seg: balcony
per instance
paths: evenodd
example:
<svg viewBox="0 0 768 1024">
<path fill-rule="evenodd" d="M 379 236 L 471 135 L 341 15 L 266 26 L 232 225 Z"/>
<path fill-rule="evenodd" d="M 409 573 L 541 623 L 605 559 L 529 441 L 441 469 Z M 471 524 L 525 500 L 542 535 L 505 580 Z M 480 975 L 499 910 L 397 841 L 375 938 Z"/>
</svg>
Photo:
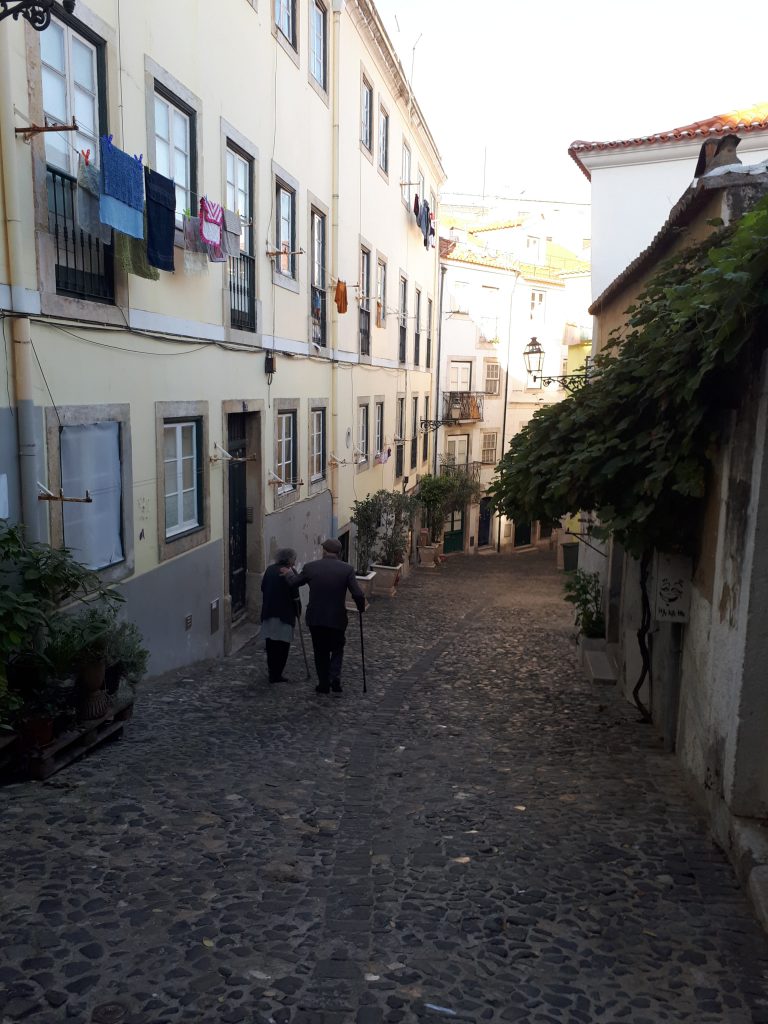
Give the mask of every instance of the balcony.
<svg viewBox="0 0 768 1024">
<path fill-rule="evenodd" d="M 47 175 L 48 207 L 48 226 L 55 245 L 55 276 L 57 293 L 86 300 L 114 304 L 114 262 L 112 246 L 106 244 L 84 231 L 77 222 L 76 209 L 77 182 L 75 178 L 59 170 L 48 168 Z"/>
<path fill-rule="evenodd" d="M 441 476 L 465 476 L 475 483 L 479 483 L 482 465 L 479 461 L 456 462 L 451 456 L 444 455 L 439 456 L 439 468 Z"/>
<path fill-rule="evenodd" d="M 312 327 L 312 341 L 316 344 L 322 347 L 327 347 L 327 323 L 326 300 L 326 293 L 325 289 L 313 285 L 311 289 Z"/>
<path fill-rule="evenodd" d="M 239 257 L 229 257 L 229 280 L 231 319 L 231 326 L 236 329 L 255 332 L 257 327 L 256 318 L 255 287 L 255 258 L 245 253 L 241 253 Z"/>
<path fill-rule="evenodd" d="M 485 392 L 459 391 L 450 391 L 443 394 L 443 419 L 452 423 L 475 422 L 481 422 L 483 418 Z"/>
<path fill-rule="evenodd" d="M 370 311 L 361 305 L 359 309 L 359 329 L 360 355 L 370 356 Z"/>
</svg>

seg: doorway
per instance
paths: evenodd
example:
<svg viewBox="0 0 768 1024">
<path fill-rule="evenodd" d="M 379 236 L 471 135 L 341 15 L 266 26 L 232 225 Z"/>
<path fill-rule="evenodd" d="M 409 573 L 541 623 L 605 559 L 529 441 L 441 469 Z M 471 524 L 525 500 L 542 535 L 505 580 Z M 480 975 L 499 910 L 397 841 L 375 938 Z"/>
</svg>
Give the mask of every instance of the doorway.
<svg viewBox="0 0 768 1024">
<path fill-rule="evenodd" d="M 514 527 L 514 547 L 528 546 L 531 544 L 532 530 L 532 526 L 531 522 L 515 522 Z"/>
<path fill-rule="evenodd" d="M 478 547 L 487 546 L 490 542 L 492 511 L 490 498 L 485 497 L 480 500 L 478 537 Z"/>
<path fill-rule="evenodd" d="M 443 549 L 445 554 L 460 552 L 464 551 L 464 514 L 463 510 L 455 510 L 446 517 L 444 527 Z"/>
</svg>

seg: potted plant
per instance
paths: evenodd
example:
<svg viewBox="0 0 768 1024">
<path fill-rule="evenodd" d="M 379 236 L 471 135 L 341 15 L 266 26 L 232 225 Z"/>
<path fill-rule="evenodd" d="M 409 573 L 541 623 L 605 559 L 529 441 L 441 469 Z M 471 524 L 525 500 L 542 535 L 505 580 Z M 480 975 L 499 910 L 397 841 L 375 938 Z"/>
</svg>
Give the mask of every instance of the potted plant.
<svg viewBox="0 0 768 1024">
<path fill-rule="evenodd" d="M 402 573 L 403 561 L 406 556 L 408 539 L 416 506 L 415 497 L 399 492 L 390 492 L 382 490 L 377 493 L 379 501 L 380 514 L 377 552 L 379 561 L 372 566 L 377 574 L 374 584 L 374 592 L 394 596 Z"/>
<path fill-rule="evenodd" d="M 445 520 L 452 499 L 453 487 L 452 477 L 446 476 L 433 476 L 427 473 L 420 481 L 417 500 L 422 510 L 424 525 L 427 531 L 429 543 L 421 543 L 419 550 L 420 566 L 427 568 L 432 568 L 438 565 Z"/>
<path fill-rule="evenodd" d="M 60 669 L 68 668 L 75 671 L 79 697 L 79 711 L 81 719 L 90 720 L 103 717 L 109 709 L 109 700 L 105 687 L 106 661 L 115 627 L 115 612 L 112 607 L 92 606 L 73 616 L 62 616 L 54 631 L 51 644 L 53 659 Z"/>
<path fill-rule="evenodd" d="M 565 600 L 573 605 L 575 610 L 575 623 L 578 633 L 577 640 L 581 661 L 585 651 L 591 649 L 603 649 L 605 645 L 605 621 L 602 609 L 602 588 L 599 573 L 577 570 L 566 577 L 564 588 L 565 592 Z"/>
<path fill-rule="evenodd" d="M 149 656 L 148 650 L 143 646 L 141 633 L 134 623 L 125 621 L 115 623 L 108 636 L 106 659 L 105 687 L 108 694 L 113 697 L 117 694 L 123 679 L 134 685 L 145 675 Z"/>
<path fill-rule="evenodd" d="M 373 584 L 376 574 L 370 568 L 375 549 L 381 512 L 378 493 L 353 502 L 350 520 L 356 527 L 355 550 L 355 569 L 357 580 L 366 598 L 370 601 L 373 591 Z M 357 608 L 352 601 L 350 607 Z"/>
</svg>

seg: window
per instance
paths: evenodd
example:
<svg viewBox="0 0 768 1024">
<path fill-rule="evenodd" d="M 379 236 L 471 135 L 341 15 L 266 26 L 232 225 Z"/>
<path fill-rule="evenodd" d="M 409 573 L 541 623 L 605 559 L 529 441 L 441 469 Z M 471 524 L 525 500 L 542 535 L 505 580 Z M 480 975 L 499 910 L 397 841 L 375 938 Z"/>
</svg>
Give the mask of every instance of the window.
<svg viewBox="0 0 768 1024">
<path fill-rule="evenodd" d="M 202 470 L 200 454 L 201 442 L 201 420 L 164 422 L 165 537 L 169 538 L 197 528 L 202 524 Z"/>
<path fill-rule="evenodd" d="M 311 0 L 310 9 L 310 73 L 324 91 L 327 87 L 326 56 L 327 21 L 327 11 L 325 5 L 317 0 Z"/>
<path fill-rule="evenodd" d="M 495 465 L 497 461 L 497 432 L 486 432 L 482 436 L 481 460 L 483 464 L 490 464 Z"/>
<path fill-rule="evenodd" d="M 432 331 L 433 309 L 433 304 L 432 299 L 428 299 L 427 308 L 427 333 L 426 356 L 426 367 L 431 368 L 432 346 Z"/>
<path fill-rule="evenodd" d="M 252 212 L 253 174 L 253 161 L 228 141 L 225 156 L 226 189 L 225 206 L 241 216 L 240 257 L 229 257 L 229 284 L 230 290 L 231 324 L 233 328 L 256 331 L 255 274 L 255 260 L 252 253 Z"/>
<path fill-rule="evenodd" d="M 499 395 L 500 391 L 500 364 L 497 362 L 487 362 L 485 366 L 485 393 L 489 395 Z"/>
<path fill-rule="evenodd" d="M 414 364 L 418 367 L 420 360 L 420 348 L 421 326 L 421 290 L 415 289 L 415 323 L 414 346 Z"/>
<path fill-rule="evenodd" d="M 404 466 L 404 444 L 405 422 L 405 397 L 398 397 L 397 402 L 396 433 L 395 456 L 395 475 L 397 478 L 402 477 Z"/>
<path fill-rule="evenodd" d="M 327 345 L 326 324 L 326 274 L 325 270 L 326 250 L 326 217 L 319 211 L 312 207 L 311 216 L 311 307 L 312 341 L 323 347 Z"/>
<path fill-rule="evenodd" d="M 410 463 L 411 469 L 415 469 L 418 461 L 418 396 L 412 397 L 412 421 L 410 447 Z"/>
<path fill-rule="evenodd" d="M 405 363 L 407 355 L 407 279 L 401 276 L 400 281 L 399 335 L 399 350 L 398 357 L 400 363 Z"/>
<path fill-rule="evenodd" d="M 359 405 L 358 409 L 359 421 L 358 444 L 358 464 L 368 463 L 369 453 L 369 405 L 366 403 Z"/>
<path fill-rule="evenodd" d="M 72 550 L 76 558 L 89 569 L 101 569 L 123 561 L 121 460 L 120 451 L 120 424 L 114 420 L 80 425 L 60 426 L 61 487 L 67 495 L 81 495 L 88 491 L 96 498 L 92 504 L 76 503 L 62 504 L 63 516 L 63 544 Z"/>
<path fill-rule="evenodd" d="M 480 294 L 481 311 L 480 324 L 480 340 L 487 342 L 498 342 L 499 334 L 498 325 L 499 291 L 497 287 L 483 285 Z"/>
<path fill-rule="evenodd" d="M 384 451 L 384 402 L 376 402 L 375 407 L 375 451 L 377 455 Z"/>
<path fill-rule="evenodd" d="M 295 411 L 277 413 L 276 462 L 275 472 L 279 481 L 277 488 L 278 495 L 294 491 L 297 485 L 296 464 L 297 415 Z"/>
<path fill-rule="evenodd" d="M 194 118 L 191 111 L 166 94 L 159 91 L 157 83 L 154 97 L 155 115 L 155 135 L 156 171 L 174 180 L 176 188 L 176 222 L 180 227 L 184 211 L 193 207 L 193 140 Z"/>
<path fill-rule="evenodd" d="M 426 426 L 423 431 L 422 444 L 422 461 L 425 462 L 428 460 L 429 437 L 430 430 Z M 425 396 L 424 401 L 424 420 L 429 420 L 430 412 L 430 400 L 429 396 Z"/>
<path fill-rule="evenodd" d="M 409 209 L 411 205 L 411 151 L 407 144 L 403 141 L 401 168 L 401 198 Z"/>
<path fill-rule="evenodd" d="M 386 174 L 388 174 L 389 166 L 389 115 L 383 107 L 380 107 L 379 114 L 378 139 L 378 164 L 380 169 Z"/>
<path fill-rule="evenodd" d="M 545 306 L 545 295 L 544 291 L 536 290 L 532 290 L 530 300 L 530 320 L 536 320 L 544 317 Z"/>
<path fill-rule="evenodd" d="M 315 482 L 324 478 L 326 474 L 326 410 L 322 408 L 311 409 L 310 422 L 310 482 Z"/>
<path fill-rule="evenodd" d="M 387 266 L 385 260 L 379 259 L 378 262 L 377 299 L 376 322 L 378 327 L 383 328 L 386 323 L 386 280 Z"/>
<path fill-rule="evenodd" d="M 275 0 L 275 22 L 278 29 L 294 49 L 296 48 L 296 0 Z"/>
<path fill-rule="evenodd" d="M 359 318 L 360 353 L 364 355 L 370 355 L 370 279 L 371 257 L 370 251 L 362 246 L 361 251 L 360 285 Z"/>
<path fill-rule="evenodd" d="M 465 392 L 470 390 L 471 384 L 471 370 L 472 366 L 471 362 L 459 361 L 451 361 L 449 365 L 449 390 L 452 392 Z"/>
<path fill-rule="evenodd" d="M 468 281 L 455 281 L 453 285 L 451 299 L 451 312 L 465 314 L 469 314 L 469 294 L 470 286 Z"/>
<path fill-rule="evenodd" d="M 295 204 L 296 196 L 295 191 L 277 179 L 276 186 L 276 206 L 277 210 L 276 225 L 276 248 L 280 255 L 276 257 L 278 273 L 291 278 L 296 278 L 295 231 Z"/>
<path fill-rule="evenodd" d="M 373 102 L 373 90 L 372 86 L 364 76 L 362 80 L 361 97 L 361 144 L 370 152 L 372 152 L 372 124 Z"/>
<path fill-rule="evenodd" d="M 46 160 L 51 165 L 73 175 L 77 174 L 77 162 L 79 150 L 89 150 L 98 158 L 98 139 L 101 131 L 99 103 L 99 51 L 95 45 L 73 29 L 53 18 L 48 29 L 40 34 L 42 77 L 43 109 L 46 121 L 69 124 L 75 119 L 79 129 L 75 132 L 52 132 L 45 135 Z"/>
</svg>

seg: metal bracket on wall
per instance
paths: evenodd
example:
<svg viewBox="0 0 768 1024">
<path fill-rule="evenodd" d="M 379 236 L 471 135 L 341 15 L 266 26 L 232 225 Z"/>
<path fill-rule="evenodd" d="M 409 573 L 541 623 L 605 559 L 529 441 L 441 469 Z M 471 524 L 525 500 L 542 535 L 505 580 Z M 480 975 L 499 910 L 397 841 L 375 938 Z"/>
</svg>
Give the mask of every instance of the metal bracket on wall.
<svg viewBox="0 0 768 1024">
<path fill-rule="evenodd" d="M 213 455 L 209 456 L 210 463 L 224 462 L 239 463 L 257 461 L 258 456 L 254 455 L 234 457 L 229 454 L 221 445 L 214 441 L 214 450 L 221 451 L 221 455 Z"/>
<path fill-rule="evenodd" d="M 48 501 L 66 503 L 92 503 L 93 499 L 87 489 L 84 497 L 71 497 L 65 496 L 61 488 L 58 495 L 52 492 L 38 481 L 37 485 L 41 490 L 42 493 L 38 494 L 38 501 Z"/>
<path fill-rule="evenodd" d="M 16 135 L 21 135 L 26 142 L 32 137 L 40 133 L 78 131 L 79 127 L 73 117 L 72 123 L 68 125 L 61 124 L 40 126 L 32 124 L 25 127 L 16 127 L 14 130 Z"/>
</svg>

